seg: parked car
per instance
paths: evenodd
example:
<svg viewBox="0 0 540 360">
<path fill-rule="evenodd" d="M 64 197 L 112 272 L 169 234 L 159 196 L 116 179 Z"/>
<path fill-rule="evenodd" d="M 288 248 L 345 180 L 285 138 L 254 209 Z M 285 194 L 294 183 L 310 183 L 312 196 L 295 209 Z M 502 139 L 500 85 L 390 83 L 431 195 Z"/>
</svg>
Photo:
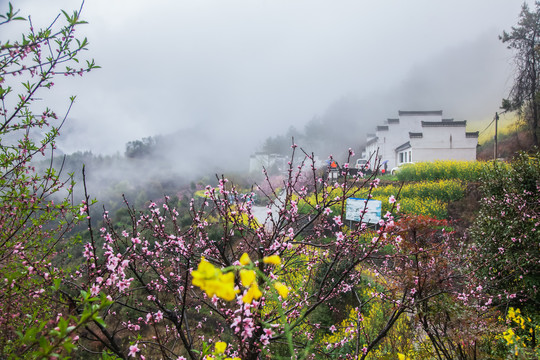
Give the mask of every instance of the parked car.
<svg viewBox="0 0 540 360">
<path fill-rule="evenodd" d="M 367 173 L 371 172 L 371 170 L 369 162 L 367 159 L 357 159 L 356 162 L 355 167 L 356 169 L 365 173 Z"/>
</svg>

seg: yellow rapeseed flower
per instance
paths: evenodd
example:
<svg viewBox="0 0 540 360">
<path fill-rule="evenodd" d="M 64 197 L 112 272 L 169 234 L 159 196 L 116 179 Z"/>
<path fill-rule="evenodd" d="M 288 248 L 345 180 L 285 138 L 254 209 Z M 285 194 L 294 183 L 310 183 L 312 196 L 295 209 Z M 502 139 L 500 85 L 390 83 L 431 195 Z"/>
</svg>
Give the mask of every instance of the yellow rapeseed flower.
<svg viewBox="0 0 540 360">
<path fill-rule="evenodd" d="M 241 281 L 243 286 L 246 287 L 250 286 L 253 281 L 255 280 L 256 276 L 255 271 L 251 270 L 241 269 L 240 271 L 240 275 Z"/>
<path fill-rule="evenodd" d="M 253 282 L 247 292 L 243 297 L 242 299 L 244 303 L 246 303 L 250 304 L 253 300 L 254 299 L 258 299 L 262 296 L 262 292 L 259 289 L 257 283 Z"/>
<path fill-rule="evenodd" d="M 193 276 L 192 284 L 205 291 L 209 297 L 213 297 L 214 295 L 227 301 L 230 301 L 234 299 L 239 291 L 235 289 L 234 276 L 233 272 L 224 273 L 206 260 L 202 258 L 197 270 L 192 271 L 192 278 Z"/>
<path fill-rule="evenodd" d="M 277 265 L 281 264 L 281 260 L 279 256 L 277 255 L 274 255 L 266 257 L 263 258 L 263 262 L 269 264 Z"/>
<path fill-rule="evenodd" d="M 215 347 L 215 352 L 219 354 L 220 354 L 224 353 L 227 347 L 227 343 L 220 341 L 221 342 L 216 342 Z"/>
<path fill-rule="evenodd" d="M 204 282 L 209 279 L 213 279 L 218 278 L 219 274 L 221 273 L 220 270 L 207 261 L 202 257 L 197 269 L 191 273 L 193 278 L 192 284 L 201 288 L 204 286 Z"/>
<path fill-rule="evenodd" d="M 227 301 L 231 301 L 235 299 L 236 295 L 240 291 L 236 288 L 235 290 L 234 275 L 233 271 L 225 274 L 221 274 L 219 279 L 221 283 L 220 287 L 216 293 L 217 296 Z"/>
<path fill-rule="evenodd" d="M 273 285 L 274 287 L 277 291 L 279 295 L 283 298 L 287 298 L 289 291 L 287 287 L 283 284 L 280 282 L 275 282 Z"/>
<path fill-rule="evenodd" d="M 506 341 L 507 341 L 507 345 L 513 344 L 514 331 L 511 329 L 507 330 L 509 331 L 503 333 L 503 336 Z"/>
<path fill-rule="evenodd" d="M 245 266 L 250 264 L 251 262 L 251 260 L 248 254 L 247 253 L 243 253 L 243 254 L 239 260 L 241 264 Z"/>
</svg>

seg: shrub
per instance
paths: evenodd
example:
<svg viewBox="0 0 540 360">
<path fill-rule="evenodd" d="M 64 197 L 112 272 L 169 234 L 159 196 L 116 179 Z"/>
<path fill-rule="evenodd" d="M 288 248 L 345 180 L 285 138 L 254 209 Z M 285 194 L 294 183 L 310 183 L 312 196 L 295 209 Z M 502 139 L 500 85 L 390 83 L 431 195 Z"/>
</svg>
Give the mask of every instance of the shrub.
<svg viewBox="0 0 540 360">
<path fill-rule="evenodd" d="M 523 152 L 516 156 L 510 164 L 493 163 L 487 168 L 483 177 L 481 207 L 477 219 L 469 231 L 478 251 L 477 263 L 482 274 L 489 280 L 492 291 L 504 293 L 503 302 L 537 304 L 540 299 L 539 293 L 540 279 L 540 250 L 538 246 L 540 239 L 540 153 L 536 150 L 529 154 Z"/>
</svg>

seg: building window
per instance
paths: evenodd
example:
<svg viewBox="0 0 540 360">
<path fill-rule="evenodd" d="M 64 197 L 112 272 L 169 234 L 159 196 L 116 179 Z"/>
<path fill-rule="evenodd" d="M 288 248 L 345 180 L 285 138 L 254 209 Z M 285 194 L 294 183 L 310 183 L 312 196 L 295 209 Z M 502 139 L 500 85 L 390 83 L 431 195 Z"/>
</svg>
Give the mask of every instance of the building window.
<svg viewBox="0 0 540 360">
<path fill-rule="evenodd" d="M 400 152 L 399 155 L 399 164 L 407 163 L 411 163 L 412 161 L 412 151 L 409 150 L 409 151 Z"/>
</svg>

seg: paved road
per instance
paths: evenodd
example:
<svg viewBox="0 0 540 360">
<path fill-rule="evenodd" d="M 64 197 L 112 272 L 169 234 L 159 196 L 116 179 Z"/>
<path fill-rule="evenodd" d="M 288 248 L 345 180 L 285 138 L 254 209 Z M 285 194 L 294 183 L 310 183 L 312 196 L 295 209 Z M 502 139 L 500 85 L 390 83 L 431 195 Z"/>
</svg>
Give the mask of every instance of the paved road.
<svg viewBox="0 0 540 360">
<path fill-rule="evenodd" d="M 252 206 L 252 212 L 257 221 L 262 224 L 267 220 L 269 208 L 265 206 Z M 281 202 L 277 199 L 277 205 L 272 205 L 270 208 L 271 216 L 274 221 L 277 221 L 279 214 L 279 206 L 281 206 Z M 280 201 L 284 201 L 286 195 L 284 191 L 279 197 Z"/>
</svg>

